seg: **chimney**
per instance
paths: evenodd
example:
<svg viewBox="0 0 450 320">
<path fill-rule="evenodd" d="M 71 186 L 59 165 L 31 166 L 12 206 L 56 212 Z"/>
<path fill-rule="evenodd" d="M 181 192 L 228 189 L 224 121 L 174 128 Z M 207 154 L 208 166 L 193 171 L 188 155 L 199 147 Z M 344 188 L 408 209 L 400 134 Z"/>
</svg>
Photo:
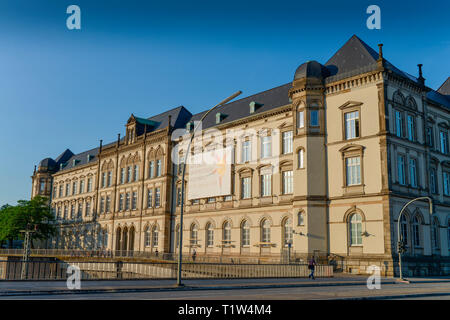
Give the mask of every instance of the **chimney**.
<svg viewBox="0 0 450 320">
<path fill-rule="evenodd" d="M 383 58 L 383 54 L 382 50 L 383 44 L 378 44 L 379 50 L 379 60 L 382 60 Z"/>
<path fill-rule="evenodd" d="M 420 84 L 424 85 L 425 79 L 424 77 L 423 79 L 422 68 L 423 64 L 419 64 L 417 65 L 419 69 L 419 75 L 418 79 L 419 83 L 422 83 Z"/>
<path fill-rule="evenodd" d="M 171 115 L 168 115 L 168 127 L 171 128 L 171 117 L 172 119 Z"/>
<path fill-rule="evenodd" d="M 118 148 L 120 144 L 120 133 L 118 133 L 117 146 Z"/>
<path fill-rule="evenodd" d="M 100 140 L 99 153 L 101 153 L 102 149 L 102 144 L 103 140 Z"/>
<path fill-rule="evenodd" d="M 35 164 L 34 169 L 33 176 L 36 172 L 36 166 Z"/>
</svg>

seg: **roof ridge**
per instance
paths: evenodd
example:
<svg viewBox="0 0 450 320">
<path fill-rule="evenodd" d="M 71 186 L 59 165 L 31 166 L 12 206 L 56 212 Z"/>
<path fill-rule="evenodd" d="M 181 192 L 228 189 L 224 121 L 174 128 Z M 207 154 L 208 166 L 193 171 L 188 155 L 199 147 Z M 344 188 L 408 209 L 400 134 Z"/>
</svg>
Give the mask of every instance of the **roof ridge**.
<svg viewBox="0 0 450 320">
<path fill-rule="evenodd" d="M 450 85 L 450 75 L 440 86 L 436 91 L 440 93 L 439 90 L 449 83 Z"/>
</svg>

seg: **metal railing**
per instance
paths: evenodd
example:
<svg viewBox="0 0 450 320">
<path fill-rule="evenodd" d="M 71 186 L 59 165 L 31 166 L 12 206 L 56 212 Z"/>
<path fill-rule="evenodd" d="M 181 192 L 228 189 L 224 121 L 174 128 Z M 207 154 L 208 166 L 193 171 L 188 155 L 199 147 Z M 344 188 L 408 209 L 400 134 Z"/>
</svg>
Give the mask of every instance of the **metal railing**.
<svg viewBox="0 0 450 320">
<path fill-rule="evenodd" d="M 177 262 L 136 262 L 116 261 L 108 262 L 90 261 L 86 262 L 82 261 L 69 262 L 57 261 L 29 261 L 25 279 L 30 280 L 65 280 L 73 273 L 68 271 L 69 266 L 75 266 L 79 268 L 81 280 L 96 279 L 176 279 L 177 273 Z M 234 278 L 266 278 L 307 277 L 310 272 L 307 265 L 303 264 L 258 264 L 194 263 L 188 262 L 183 264 L 182 271 L 184 279 L 211 278 L 221 278 L 225 279 Z M 22 263 L 21 259 L 14 261 L 0 261 L 0 280 L 17 280 L 21 279 Z M 315 273 L 316 277 L 333 277 L 333 267 L 325 265 L 317 265 Z"/>
</svg>

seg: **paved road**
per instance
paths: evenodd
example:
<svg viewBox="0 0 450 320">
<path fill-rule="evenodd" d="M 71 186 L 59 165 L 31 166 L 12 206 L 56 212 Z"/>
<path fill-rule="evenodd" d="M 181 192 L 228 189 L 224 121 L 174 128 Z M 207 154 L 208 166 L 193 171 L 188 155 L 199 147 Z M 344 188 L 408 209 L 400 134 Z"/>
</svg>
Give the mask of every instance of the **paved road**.
<svg viewBox="0 0 450 320">
<path fill-rule="evenodd" d="M 382 284 L 381 290 L 369 290 L 366 286 L 360 285 L 328 286 L 277 288 L 243 289 L 178 291 L 148 292 L 89 293 L 49 295 L 18 296 L 0 297 L 0 299 L 48 299 L 53 300 L 66 299 L 85 300 L 100 299 L 105 300 L 126 299 L 148 299 L 181 300 L 189 299 L 196 300 L 275 300 L 320 299 L 348 299 L 366 297 L 372 297 L 393 296 L 404 299 L 403 295 L 425 295 L 434 294 L 434 297 L 412 297 L 415 299 L 450 299 L 450 282 L 433 283 L 391 284 Z"/>
</svg>

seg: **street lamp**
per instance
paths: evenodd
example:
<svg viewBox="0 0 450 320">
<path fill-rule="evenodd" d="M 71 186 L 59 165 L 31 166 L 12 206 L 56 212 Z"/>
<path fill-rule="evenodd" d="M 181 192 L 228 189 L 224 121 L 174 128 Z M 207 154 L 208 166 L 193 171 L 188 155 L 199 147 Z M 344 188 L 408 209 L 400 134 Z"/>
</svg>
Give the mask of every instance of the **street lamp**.
<svg viewBox="0 0 450 320">
<path fill-rule="evenodd" d="M 182 274 L 182 259 L 183 225 L 184 200 L 184 193 L 185 175 L 186 163 L 188 158 L 187 156 L 190 151 L 190 146 L 193 140 L 196 131 L 200 126 L 202 122 L 210 112 L 219 107 L 227 103 L 231 100 L 240 95 L 243 92 L 239 90 L 235 93 L 217 104 L 206 112 L 194 128 L 191 134 L 190 139 L 188 144 L 185 158 L 183 162 L 182 180 L 181 187 L 181 193 L 180 216 L 179 241 L 178 266 L 177 286 L 184 286 L 181 282 Z"/>
<path fill-rule="evenodd" d="M 404 280 L 402 274 L 402 264 L 401 255 L 405 250 L 404 244 L 403 241 L 403 237 L 400 233 L 400 225 L 401 219 L 403 212 L 408 205 L 418 200 L 422 200 L 427 199 L 429 202 L 429 212 L 431 216 L 433 213 L 433 208 L 432 199 L 429 197 L 419 197 L 410 201 L 404 205 L 400 212 L 398 219 L 397 225 L 398 229 L 397 231 L 398 239 L 397 250 L 399 257 L 399 280 Z"/>
</svg>

